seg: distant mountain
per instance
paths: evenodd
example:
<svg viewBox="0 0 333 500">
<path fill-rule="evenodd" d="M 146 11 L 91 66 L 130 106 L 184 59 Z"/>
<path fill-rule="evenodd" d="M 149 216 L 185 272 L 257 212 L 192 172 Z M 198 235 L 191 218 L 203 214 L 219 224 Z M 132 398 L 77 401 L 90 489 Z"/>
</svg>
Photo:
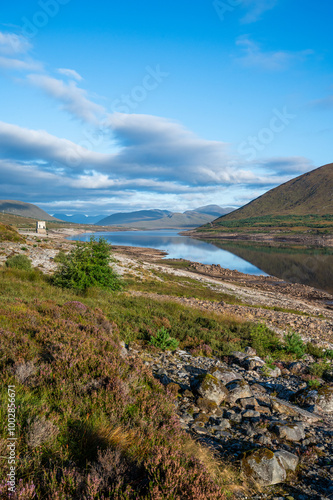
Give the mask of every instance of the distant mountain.
<svg viewBox="0 0 333 500">
<path fill-rule="evenodd" d="M 0 212 L 17 215 L 21 216 L 28 217 L 40 220 L 51 221 L 57 221 L 57 219 L 35 205 L 28 203 L 23 202 L 14 200 L 0 200 Z"/>
<path fill-rule="evenodd" d="M 243 207 L 215 220 L 213 225 L 223 221 L 238 220 L 254 217 L 269 215 L 333 215 L 333 163 L 323 166 L 289 181 L 267 192 Z"/>
<path fill-rule="evenodd" d="M 192 211 L 199 213 L 207 214 L 212 215 L 216 217 L 227 214 L 235 210 L 235 207 L 221 207 L 217 205 L 206 205 L 208 206 L 204 206 L 197 208 L 193 209 Z"/>
<path fill-rule="evenodd" d="M 68 222 L 82 224 L 94 224 L 101 220 L 106 215 L 88 216 L 84 214 L 77 214 L 69 215 L 58 213 L 52 215 L 55 217 L 63 221 Z"/>
<path fill-rule="evenodd" d="M 135 223 L 140 222 L 144 222 L 162 219 L 164 217 L 168 216 L 171 212 L 163 210 L 154 209 L 152 210 L 145 210 L 137 211 L 126 213 L 116 213 L 104 218 L 95 224 L 104 226 L 113 225 L 126 225 Z"/>
<path fill-rule="evenodd" d="M 133 228 L 138 229 L 187 229 L 194 228 L 212 221 L 219 215 L 206 213 L 201 213 L 196 210 L 188 211 L 184 213 L 175 213 L 164 210 L 145 210 L 127 213 L 122 213 L 114 214 L 103 219 L 97 223 L 97 225 L 110 226 L 108 225 Z M 223 210 L 217 206 L 215 210 L 219 209 Z"/>
</svg>

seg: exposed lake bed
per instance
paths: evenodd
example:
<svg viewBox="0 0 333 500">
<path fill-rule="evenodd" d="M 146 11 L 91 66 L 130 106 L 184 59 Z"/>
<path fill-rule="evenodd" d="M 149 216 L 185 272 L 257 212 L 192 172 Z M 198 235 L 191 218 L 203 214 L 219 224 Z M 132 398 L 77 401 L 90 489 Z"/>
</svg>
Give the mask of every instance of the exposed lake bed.
<svg viewBox="0 0 333 500">
<path fill-rule="evenodd" d="M 333 249 L 320 247 L 289 245 L 282 244 L 274 245 L 251 242 L 195 239 L 184 234 L 180 234 L 176 231 L 127 231 L 95 233 L 87 233 L 70 237 L 71 240 L 88 241 L 92 234 L 96 237 L 102 236 L 114 246 L 147 248 L 155 249 L 161 252 L 160 256 L 169 259 L 181 259 L 205 265 L 215 265 L 227 270 L 234 271 L 255 276 L 274 276 L 281 279 L 287 283 L 297 283 L 310 286 L 329 293 L 333 295 Z"/>
</svg>

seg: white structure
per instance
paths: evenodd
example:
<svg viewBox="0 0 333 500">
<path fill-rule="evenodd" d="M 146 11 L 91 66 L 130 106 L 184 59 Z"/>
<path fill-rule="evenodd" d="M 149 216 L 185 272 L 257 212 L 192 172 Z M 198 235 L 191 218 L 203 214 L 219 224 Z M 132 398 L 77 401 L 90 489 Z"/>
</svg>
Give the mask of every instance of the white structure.
<svg viewBox="0 0 333 500">
<path fill-rule="evenodd" d="M 36 233 L 41 234 L 46 234 L 46 222 L 44 221 L 37 221 L 36 226 Z"/>
</svg>

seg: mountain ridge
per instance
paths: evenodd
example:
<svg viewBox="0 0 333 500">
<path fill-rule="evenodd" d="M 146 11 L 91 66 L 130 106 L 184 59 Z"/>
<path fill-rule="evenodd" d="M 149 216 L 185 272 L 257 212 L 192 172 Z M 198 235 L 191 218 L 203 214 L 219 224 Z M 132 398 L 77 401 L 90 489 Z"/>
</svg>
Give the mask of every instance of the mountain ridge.
<svg viewBox="0 0 333 500">
<path fill-rule="evenodd" d="M 32 218 L 37 220 L 54 221 L 60 221 L 60 220 L 50 215 L 46 212 L 37 206 L 33 204 L 16 200 L 0 200 L 0 212 Z"/>
<path fill-rule="evenodd" d="M 217 224 L 223 221 L 239 220 L 254 217 L 270 215 L 333 215 L 333 163 L 330 163 L 299 176 L 267 192 L 240 208 L 215 220 L 213 224 Z"/>
</svg>

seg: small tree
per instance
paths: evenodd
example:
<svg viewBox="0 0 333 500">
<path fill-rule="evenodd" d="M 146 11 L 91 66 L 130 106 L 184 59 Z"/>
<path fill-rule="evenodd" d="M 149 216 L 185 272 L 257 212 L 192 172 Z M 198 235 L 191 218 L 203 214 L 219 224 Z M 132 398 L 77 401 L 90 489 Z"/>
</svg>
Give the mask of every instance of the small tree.
<svg viewBox="0 0 333 500">
<path fill-rule="evenodd" d="M 158 331 L 155 337 L 151 335 L 151 338 L 149 342 L 149 344 L 154 346 L 164 351 L 164 350 L 168 349 L 173 350 L 177 349 L 177 348 L 179 344 L 178 340 L 170 336 L 169 332 L 163 327 L 161 327 Z"/>
<path fill-rule="evenodd" d="M 104 238 L 101 238 L 97 241 L 93 236 L 88 243 L 77 242 L 75 248 L 67 255 L 62 258 L 57 270 L 53 276 L 52 281 L 54 285 L 64 288 L 72 288 L 80 291 L 84 291 L 93 286 L 106 289 L 116 290 L 120 290 L 123 284 L 120 278 L 110 265 L 113 261 L 110 251 L 110 246 Z"/>
</svg>

